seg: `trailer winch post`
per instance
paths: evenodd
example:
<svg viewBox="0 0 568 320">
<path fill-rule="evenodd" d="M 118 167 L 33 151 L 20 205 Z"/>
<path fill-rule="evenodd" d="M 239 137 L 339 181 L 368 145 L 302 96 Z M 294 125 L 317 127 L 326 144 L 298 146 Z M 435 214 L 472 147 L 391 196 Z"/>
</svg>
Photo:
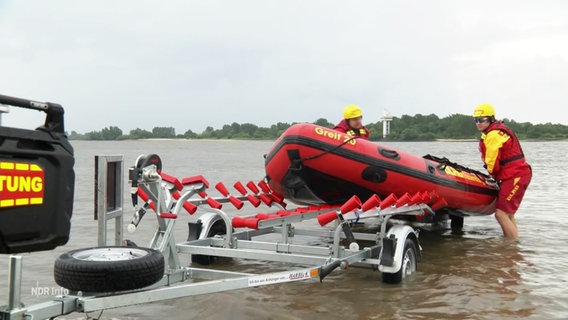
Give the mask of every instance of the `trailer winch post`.
<svg viewBox="0 0 568 320">
<path fill-rule="evenodd" d="M 149 195 L 150 199 L 155 200 L 155 211 L 158 216 L 158 225 L 148 247 L 154 249 L 159 250 L 166 258 L 168 268 L 174 270 L 179 269 L 181 266 L 180 260 L 176 248 L 175 239 L 173 233 L 173 229 L 177 219 L 164 219 L 157 213 L 168 212 L 169 208 L 166 202 L 168 200 L 168 196 L 162 185 L 162 178 L 157 174 L 155 166 L 150 166 L 146 171 L 151 178 L 147 179 L 143 183 L 139 182 L 139 186 L 143 192 Z M 182 195 L 177 201 L 177 206 L 176 214 L 180 212 L 184 202 L 188 199 Z"/>
</svg>

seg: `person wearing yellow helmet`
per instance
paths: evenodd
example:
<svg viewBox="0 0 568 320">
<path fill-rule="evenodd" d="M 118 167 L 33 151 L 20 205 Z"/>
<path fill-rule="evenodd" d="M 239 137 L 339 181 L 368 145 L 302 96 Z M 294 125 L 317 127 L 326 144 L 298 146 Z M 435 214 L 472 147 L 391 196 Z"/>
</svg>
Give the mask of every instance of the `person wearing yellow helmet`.
<svg viewBox="0 0 568 320">
<path fill-rule="evenodd" d="M 495 216 L 501 227 L 506 238 L 518 239 L 518 230 L 516 220 L 514 215 L 519 207 L 525 192 L 529 185 L 532 177 L 532 169 L 525 159 L 524 154 L 519 141 L 511 129 L 507 127 L 500 121 L 496 120 L 494 107 L 486 102 L 477 106 L 474 111 L 473 115 L 477 128 L 481 133 L 481 138 L 479 144 L 479 148 L 485 167 L 488 171 L 500 184 L 500 190 L 498 195 Z"/>
<path fill-rule="evenodd" d="M 362 124 L 362 116 L 363 116 L 361 108 L 358 105 L 350 104 L 344 108 L 343 115 L 343 120 L 334 127 L 334 130 L 342 132 L 354 137 L 359 137 L 364 139 L 368 139 L 370 133 L 368 129 Z"/>
</svg>

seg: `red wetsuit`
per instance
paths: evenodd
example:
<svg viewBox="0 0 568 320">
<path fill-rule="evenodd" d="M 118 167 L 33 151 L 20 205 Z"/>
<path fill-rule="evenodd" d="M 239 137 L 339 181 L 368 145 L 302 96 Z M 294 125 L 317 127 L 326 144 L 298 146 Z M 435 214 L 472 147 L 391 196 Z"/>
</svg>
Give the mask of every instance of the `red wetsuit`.
<svg viewBox="0 0 568 320">
<path fill-rule="evenodd" d="M 480 151 L 488 172 L 501 182 L 501 189 L 498 197 L 497 208 L 509 214 L 513 214 L 517 211 L 526 190 L 532 177 L 532 171 L 530 166 L 526 161 L 519 141 L 513 132 L 500 121 L 494 121 L 481 135 L 479 146 Z"/>
</svg>

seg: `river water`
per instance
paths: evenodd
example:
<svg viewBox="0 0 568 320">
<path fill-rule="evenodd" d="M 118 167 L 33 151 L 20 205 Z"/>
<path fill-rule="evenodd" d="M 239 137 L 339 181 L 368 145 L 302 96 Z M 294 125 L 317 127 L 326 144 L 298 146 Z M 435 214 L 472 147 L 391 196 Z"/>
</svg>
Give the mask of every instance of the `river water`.
<svg viewBox="0 0 568 320">
<path fill-rule="evenodd" d="M 467 218 L 462 234 L 454 234 L 449 230 L 434 232 L 421 232 L 420 237 L 423 253 L 417 275 L 402 285 L 381 284 L 379 272 L 355 268 L 334 272 L 323 283 L 300 282 L 206 295 L 105 311 L 102 319 L 297 319 L 557 319 L 568 318 L 568 238 L 565 232 L 568 228 L 565 211 L 568 204 L 567 167 L 568 141 L 556 142 L 522 142 L 526 156 L 533 168 L 533 179 L 517 216 L 520 236 L 520 242 L 504 241 L 500 228 L 492 216 Z M 229 185 L 237 181 L 260 180 L 263 176 L 263 156 L 271 145 L 270 141 L 154 141 L 74 142 L 76 182 L 74 211 L 71 238 L 67 245 L 48 252 L 24 254 L 24 279 L 22 287 L 23 300 L 27 305 L 51 299 L 62 291 L 53 281 L 53 262 L 58 255 L 68 250 L 97 245 L 97 224 L 93 219 L 94 155 L 124 154 L 125 167 L 131 166 L 140 153 L 158 153 L 163 160 L 165 172 L 180 178 L 202 173 L 211 183 L 222 181 Z M 422 142 L 418 143 L 388 143 L 390 147 L 420 155 L 428 153 L 449 158 L 462 164 L 480 169 L 481 163 L 475 142 Z M 248 272 L 282 269 L 280 264 L 229 260 L 220 262 L 219 267 Z M 145 218 L 136 232 L 125 236 L 141 245 L 148 243 L 156 220 Z M 0 255 L 0 304 L 7 300 L 8 255 Z M 186 237 L 186 223 L 181 217 L 176 235 L 178 242 Z M 125 221 L 131 218 L 130 204 L 125 200 Z M 85 319 L 84 314 L 72 314 L 59 319 Z M 189 263 L 188 257 L 182 257 L 182 263 Z M 319 228 L 314 222 L 307 227 Z"/>
</svg>

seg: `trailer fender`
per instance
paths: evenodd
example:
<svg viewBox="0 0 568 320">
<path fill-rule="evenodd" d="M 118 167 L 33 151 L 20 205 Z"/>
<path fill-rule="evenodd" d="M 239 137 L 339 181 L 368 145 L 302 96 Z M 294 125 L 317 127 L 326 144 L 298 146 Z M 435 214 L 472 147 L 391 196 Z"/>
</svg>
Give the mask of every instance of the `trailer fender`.
<svg viewBox="0 0 568 320">
<path fill-rule="evenodd" d="M 222 217 L 218 214 L 214 212 L 205 212 L 197 216 L 193 216 L 189 223 L 189 231 L 188 241 L 207 238 L 209 232 L 212 228 L 215 223 L 219 223 L 224 224 Z"/>
<path fill-rule="evenodd" d="M 387 233 L 386 239 L 392 239 L 396 240 L 394 243 L 394 251 L 383 248 L 381 251 L 381 261 L 391 259 L 392 263 L 389 265 L 380 264 L 378 269 L 382 272 L 387 273 L 395 273 L 399 271 L 402 265 L 404 246 L 407 238 L 413 239 L 418 249 L 418 261 L 420 258 L 420 254 L 421 248 L 418 242 L 418 234 L 413 228 L 407 225 L 393 225 Z M 382 255 L 393 255 L 391 256 L 384 256 Z"/>
</svg>

